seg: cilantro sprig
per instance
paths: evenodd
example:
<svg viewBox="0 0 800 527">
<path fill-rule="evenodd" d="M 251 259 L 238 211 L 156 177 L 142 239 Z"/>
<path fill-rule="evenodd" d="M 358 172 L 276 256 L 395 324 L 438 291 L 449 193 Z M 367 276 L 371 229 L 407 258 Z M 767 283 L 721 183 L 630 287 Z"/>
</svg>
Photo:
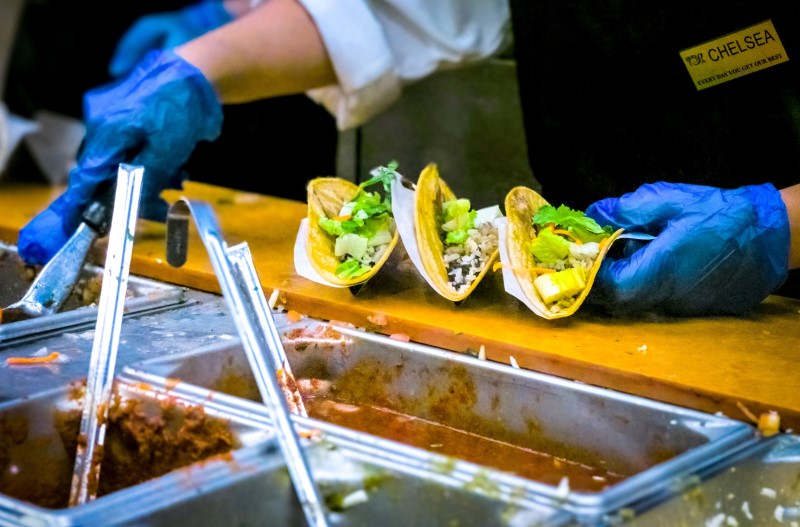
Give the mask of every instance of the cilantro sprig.
<svg viewBox="0 0 800 527">
<path fill-rule="evenodd" d="M 360 183 L 359 188 L 361 189 L 379 182 L 382 183 L 386 196 L 386 201 L 391 205 L 391 186 L 394 178 L 398 175 L 396 171 L 399 162 L 392 160 L 385 166 L 378 167 L 370 172 L 371 178 L 367 181 Z"/>
</svg>

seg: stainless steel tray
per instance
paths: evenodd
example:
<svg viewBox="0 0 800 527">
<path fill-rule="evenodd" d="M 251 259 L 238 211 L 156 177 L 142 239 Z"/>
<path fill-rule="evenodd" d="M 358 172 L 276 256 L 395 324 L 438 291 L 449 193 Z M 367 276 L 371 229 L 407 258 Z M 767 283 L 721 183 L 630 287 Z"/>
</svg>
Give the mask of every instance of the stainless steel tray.
<svg viewBox="0 0 800 527">
<path fill-rule="evenodd" d="M 60 507 L 51 497 L 68 495 L 70 467 L 62 419 L 56 416 L 77 412 L 81 400 L 69 388 L 40 394 L 26 401 L 0 405 L 0 423 L 4 429 L 0 449 L 1 468 L 0 525 L 27 526 L 67 526 L 124 525 L 216 527 L 223 526 L 304 525 L 303 513 L 295 495 L 263 406 L 191 386 L 143 382 L 119 376 L 116 385 L 123 399 L 143 404 L 153 419 L 144 423 L 157 432 L 160 428 L 157 408 L 202 408 L 207 415 L 225 422 L 236 438 L 236 448 L 226 455 L 209 458 L 147 481 L 100 495 L 96 500 L 71 508 Z M 471 488 L 451 474 L 428 474 L 417 465 L 380 456 L 376 446 L 361 443 L 358 436 L 335 436 L 307 421 L 297 424 L 300 430 L 320 438 L 305 444 L 317 482 L 332 509 L 330 525 L 369 526 L 379 518 L 382 526 L 425 525 L 517 525 L 562 526 L 571 520 L 568 514 L 525 499 L 502 500 L 484 488 Z M 124 442 L 113 438 L 114 430 L 110 425 L 106 445 L 119 459 L 136 463 L 135 452 L 164 451 L 165 447 L 185 445 L 142 442 L 123 456 L 117 451 Z M 42 502 L 20 499 L 20 493 L 30 497 L 34 487 L 51 502 L 47 508 Z M 185 442 L 187 449 L 202 448 L 208 435 L 199 433 L 196 441 Z M 107 466 L 99 472 L 102 487 Z"/>
<path fill-rule="evenodd" d="M 93 324 L 97 317 L 96 298 L 99 298 L 99 287 L 103 269 L 87 263 L 74 291 L 59 313 L 45 317 L 3 324 L 0 323 L 0 346 L 5 347 L 10 344 L 32 337 L 36 337 L 75 327 Z M 132 276 L 128 280 L 128 296 L 125 302 L 125 314 L 144 312 L 183 303 L 186 297 L 186 288 Z M 24 265 L 19 258 L 15 246 L 0 243 L 0 306 L 8 306 L 21 298 L 27 290 L 34 277 L 34 269 Z M 93 293 L 88 292 L 93 286 L 97 290 Z"/>
<path fill-rule="evenodd" d="M 310 416 L 411 446 L 406 451 L 424 452 L 434 464 L 439 454 L 502 472 L 502 480 L 526 494 L 560 506 L 587 522 L 658 491 L 670 479 L 699 469 L 711 459 L 753 438 L 753 428 L 739 421 L 689 410 L 417 344 L 403 342 L 363 331 L 334 327 L 320 321 L 308 319 L 279 327 L 289 361 L 305 397 L 312 391 L 318 399 L 333 399 L 343 410 L 336 418 L 314 409 L 314 399 L 306 399 Z M 260 400 L 240 343 L 231 340 L 187 353 L 137 363 L 126 368 L 127 374 L 178 380 L 254 401 Z M 471 448 L 448 450 L 449 445 L 435 440 L 421 446 L 414 431 L 400 438 L 403 422 L 431 423 L 440 428 L 457 431 L 475 442 L 491 446 L 475 453 Z M 363 427 L 358 413 L 378 407 L 398 416 L 386 426 Z M 496 448 L 503 451 L 507 463 L 491 458 Z M 543 467 L 541 473 L 530 474 L 531 466 Z M 515 459 L 515 465 L 508 467 L 507 459 Z M 563 474 L 571 478 L 564 487 Z"/>
<path fill-rule="evenodd" d="M 614 519 L 613 524 L 635 527 L 666 526 L 677 527 L 701 525 L 800 525 L 800 436 L 783 434 L 764 439 L 742 449 L 734 455 L 723 458 L 711 469 L 674 481 L 665 493 L 628 510 L 620 512 Z"/>
<path fill-rule="evenodd" d="M 272 450 L 272 432 L 243 417 L 229 415 L 214 401 L 200 401 L 186 393 L 174 393 L 163 387 L 119 381 L 115 387 L 125 410 L 110 418 L 104 461 L 100 474 L 100 497 L 84 505 L 67 508 L 74 455 L 83 400 L 81 384 L 37 394 L 24 400 L 0 404 L 0 438 L 0 525 L 107 525 L 114 522 L 123 524 L 134 518 L 147 517 L 209 486 L 214 487 L 221 478 L 233 476 Z M 167 427 L 180 427 L 181 423 L 189 423 L 182 430 L 187 440 L 172 445 L 158 432 Z M 138 478 L 144 479 L 155 466 L 176 470 L 137 485 Z M 178 447 L 193 451 L 197 455 L 184 458 Z M 186 459 L 203 460 L 188 465 Z M 171 446 L 172 457 L 167 452 L 167 446 Z"/>
</svg>

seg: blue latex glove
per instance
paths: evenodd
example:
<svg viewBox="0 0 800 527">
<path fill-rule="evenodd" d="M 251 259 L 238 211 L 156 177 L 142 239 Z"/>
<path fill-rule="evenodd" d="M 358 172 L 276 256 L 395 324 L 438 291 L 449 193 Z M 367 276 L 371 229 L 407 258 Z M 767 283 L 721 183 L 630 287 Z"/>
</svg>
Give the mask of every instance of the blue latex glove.
<svg viewBox="0 0 800 527">
<path fill-rule="evenodd" d="M 76 167 L 70 173 L 67 191 L 21 230 L 18 242 L 19 255 L 29 264 L 44 264 L 59 250 L 80 224 L 82 212 L 93 199 L 101 183 L 115 180 L 120 162 L 144 166 L 140 212 L 141 217 L 158 221 L 165 221 L 168 205 L 159 195 L 166 188 L 182 189 L 183 174 L 181 169 L 199 141 L 214 141 L 220 134 L 223 118 L 222 107 L 212 86 L 198 69 L 170 51 L 153 51 L 126 79 L 89 91 L 84 97 L 84 113 L 86 133 Z"/>
<path fill-rule="evenodd" d="M 206 0 L 176 11 L 146 15 L 137 20 L 119 41 L 109 66 L 109 73 L 114 77 L 120 77 L 129 73 L 143 58 L 150 51 L 161 49 L 171 49 L 221 26 L 231 21 L 234 17 L 223 8 L 222 0 Z"/>
<path fill-rule="evenodd" d="M 655 239 L 645 245 L 635 241 L 622 259 L 604 261 L 588 299 L 616 313 L 652 311 L 678 315 L 743 314 L 754 307 L 783 283 L 787 276 L 790 237 L 787 213 L 779 192 L 770 184 L 728 190 L 704 186 L 658 182 L 642 186 L 634 192 L 621 197 L 604 199 L 590 206 L 585 213 L 601 224 L 656 235 Z"/>
</svg>

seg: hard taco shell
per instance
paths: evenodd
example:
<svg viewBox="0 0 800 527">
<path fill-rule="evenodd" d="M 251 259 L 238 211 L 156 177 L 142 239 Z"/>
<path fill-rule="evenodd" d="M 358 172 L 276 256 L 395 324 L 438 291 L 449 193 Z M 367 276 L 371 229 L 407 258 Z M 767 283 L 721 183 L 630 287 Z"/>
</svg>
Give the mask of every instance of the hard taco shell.
<svg viewBox="0 0 800 527">
<path fill-rule="evenodd" d="M 587 276 L 585 287 L 571 306 L 556 313 L 551 312 L 534 285 L 534 281 L 538 274 L 532 270 L 536 265 L 528 246 L 536 235 L 532 222 L 533 217 L 542 206 L 550 204 L 536 192 L 524 186 L 519 186 L 512 189 L 507 195 L 505 201 L 505 212 L 508 219 L 506 238 L 506 244 L 509 262 L 520 287 L 533 306 L 535 313 L 546 319 L 555 319 L 569 316 L 576 312 L 589 293 L 601 264 L 611 245 L 622 233 L 624 229 L 619 229 L 602 243 L 599 254 Z"/>
<path fill-rule="evenodd" d="M 445 182 L 440 178 L 437 166 L 430 163 L 422 172 L 416 185 L 415 198 L 415 231 L 419 254 L 426 272 L 429 276 L 436 291 L 445 298 L 455 302 L 461 301 L 467 298 L 484 277 L 498 256 L 498 249 L 491 255 L 478 275 L 466 291 L 459 293 L 450 285 L 444 260 L 444 244 L 440 235 L 442 203 L 456 199 L 455 195 Z"/>
<path fill-rule="evenodd" d="M 308 258 L 312 266 L 322 278 L 334 285 L 343 286 L 351 286 L 365 282 L 375 275 L 388 258 L 398 242 L 399 234 L 395 226 L 391 242 L 379 261 L 374 264 L 370 271 L 351 279 L 345 279 L 338 277 L 335 273 L 335 269 L 342 262 L 335 254 L 336 239 L 320 227 L 319 223 L 320 217 L 334 218 L 338 215 L 343 205 L 354 198 L 359 191 L 359 186 L 342 178 L 330 177 L 320 177 L 312 180 L 307 184 L 308 224 L 308 237 L 306 247 Z"/>
</svg>

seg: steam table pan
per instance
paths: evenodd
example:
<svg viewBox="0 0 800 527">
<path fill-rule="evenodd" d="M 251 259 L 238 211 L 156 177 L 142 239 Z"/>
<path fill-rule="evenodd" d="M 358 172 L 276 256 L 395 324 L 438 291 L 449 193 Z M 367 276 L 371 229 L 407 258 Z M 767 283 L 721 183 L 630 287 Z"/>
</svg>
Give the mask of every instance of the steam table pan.
<svg viewBox="0 0 800 527">
<path fill-rule="evenodd" d="M 32 319 L 0 324 L 0 347 L 5 347 L 28 338 L 56 332 L 73 327 L 93 324 L 98 316 L 96 303 L 99 298 L 99 288 L 102 281 L 102 268 L 87 263 L 73 293 L 66 302 L 61 311 L 53 315 Z M 126 313 L 140 313 L 185 302 L 185 288 L 137 277 L 131 275 L 129 279 L 125 309 Z M 25 294 L 34 278 L 34 268 L 25 265 L 18 256 L 16 247 L 0 242 L 0 306 L 5 307 L 17 302 Z"/>
<path fill-rule="evenodd" d="M 116 402 L 111 406 L 97 499 L 71 508 L 67 504 L 82 400 L 80 384 L 0 406 L 0 526 L 162 526 L 189 525 L 196 527 L 287 525 L 304 525 L 304 517 L 263 405 L 185 385 L 146 383 L 120 375 L 116 382 Z M 359 445 L 359 437 L 334 437 L 314 429 L 320 439 L 304 443 L 318 485 L 330 508 L 330 525 L 354 526 L 383 525 L 465 525 L 562 526 L 571 520 L 567 514 L 519 497 L 511 504 L 479 488 L 470 488 L 451 475 L 427 478 L 418 466 L 382 459 L 374 445 Z M 311 430 L 307 424 L 299 423 L 300 432 Z"/>
<path fill-rule="evenodd" d="M 711 415 L 471 357 L 428 346 L 403 342 L 360 330 L 332 326 L 323 321 L 308 319 L 289 325 L 284 317 L 276 317 L 286 354 L 312 420 L 323 421 L 406 447 L 406 452 L 472 463 L 502 474 L 502 480 L 522 494 L 558 506 L 587 523 L 658 491 L 674 478 L 685 476 L 754 438 L 753 426 L 721 416 Z M 179 381 L 253 401 L 261 400 L 239 340 L 231 340 L 188 352 L 131 364 L 125 370 L 129 375 L 175 382 Z"/>
<path fill-rule="evenodd" d="M 708 470 L 676 481 L 663 493 L 616 517 L 618 524 L 633 527 L 647 527 L 668 526 L 672 527 L 750 525 L 785 525 L 789 527 L 800 525 L 800 437 L 792 434 L 782 434 L 763 439 L 738 451 L 735 455 L 720 459 L 718 463 Z"/>
</svg>

